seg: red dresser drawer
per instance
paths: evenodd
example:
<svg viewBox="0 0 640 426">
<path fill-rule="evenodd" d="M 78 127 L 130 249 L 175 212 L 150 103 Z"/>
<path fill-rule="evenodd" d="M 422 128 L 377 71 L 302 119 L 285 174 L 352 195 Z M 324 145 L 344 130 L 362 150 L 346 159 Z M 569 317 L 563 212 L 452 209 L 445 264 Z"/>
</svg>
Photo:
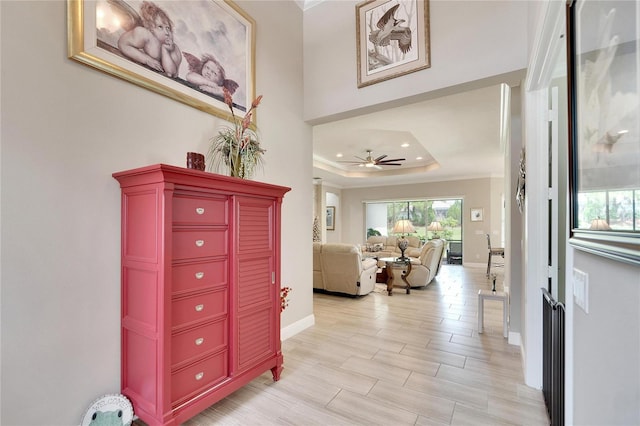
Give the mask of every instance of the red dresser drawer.
<svg viewBox="0 0 640 426">
<path fill-rule="evenodd" d="M 194 396 L 200 391 L 202 391 L 223 380 L 228 376 L 228 354 L 226 350 L 222 352 L 186 368 L 180 370 L 172 374 L 172 387 L 171 391 L 172 401 L 174 406 L 186 399 Z"/>
<path fill-rule="evenodd" d="M 173 222 L 184 224 L 198 224 L 223 225 L 227 223 L 227 199 L 215 199 L 191 197 L 179 195 L 175 195 L 173 199 Z"/>
<path fill-rule="evenodd" d="M 172 301 L 172 325 L 174 329 L 180 327 L 193 323 L 214 319 L 219 316 L 227 315 L 227 294 L 226 287 L 213 292 L 180 299 Z"/>
<path fill-rule="evenodd" d="M 186 259 L 224 255 L 227 253 L 227 234 L 226 230 L 188 230 L 174 229 L 173 236 L 173 260 Z"/>
<path fill-rule="evenodd" d="M 172 271 L 172 288 L 174 293 L 177 293 L 217 286 L 226 286 L 228 282 L 227 264 L 227 260 L 219 260 L 203 263 L 193 263 L 174 265 Z"/>
<path fill-rule="evenodd" d="M 172 365 L 177 365 L 185 361 L 205 353 L 221 349 L 227 345 L 227 335 L 226 331 L 228 327 L 226 319 L 222 320 L 180 333 L 174 335 L 171 342 L 172 352 Z"/>
</svg>

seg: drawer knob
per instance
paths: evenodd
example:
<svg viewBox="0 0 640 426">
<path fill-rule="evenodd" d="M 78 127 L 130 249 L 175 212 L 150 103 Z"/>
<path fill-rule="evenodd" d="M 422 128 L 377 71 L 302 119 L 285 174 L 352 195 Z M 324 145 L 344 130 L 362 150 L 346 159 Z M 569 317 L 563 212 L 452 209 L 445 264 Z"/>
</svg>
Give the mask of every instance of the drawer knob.
<svg viewBox="0 0 640 426">
<path fill-rule="evenodd" d="M 205 241 L 203 240 L 197 240 L 196 239 L 195 244 L 198 247 L 202 247 L 204 245 Z"/>
<path fill-rule="evenodd" d="M 195 311 L 199 312 L 203 311 L 204 307 L 203 303 L 195 306 Z"/>
<path fill-rule="evenodd" d="M 204 372 L 200 372 L 196 374 L 195 375 L 195 380 L 201 380 L 204 376 Z"/>
<path fill-rule="evenodd" d="M 204 214 L 205 210 L 204 208 L 200 207 L 196 208 L 195 210 L 198 215 L 200 215 Z"/>
<path fill-rule="evenodd" d="M 203 278 L 204 276 L 204 272 L 196 272 L 195 274 L 195 278 L 199 280 Z"/>
<path fill-rule="evenodd" d="M 203 344 L 204 340 L 204 338 L 197 338 L 195 341 L 196 346 L 199 346 Z"/>
</svg>

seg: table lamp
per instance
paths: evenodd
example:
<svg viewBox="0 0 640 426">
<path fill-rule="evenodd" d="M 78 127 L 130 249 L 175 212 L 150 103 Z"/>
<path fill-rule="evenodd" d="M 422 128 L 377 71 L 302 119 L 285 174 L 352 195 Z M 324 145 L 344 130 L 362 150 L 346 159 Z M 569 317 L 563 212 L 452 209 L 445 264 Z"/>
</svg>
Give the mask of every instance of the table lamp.
<svg viewBox="0 0 640 426">
<path fill-rule="evenodd" d="M 401 252 L 401 257 L 398 259 L 405 261 L 409 259 L 403 254 L 408 246 L 409 242 L 404 237 L 404 233 L 412 233 L 416 231 L 412 224 L 410 220 L 406 219 L 402 219 L 397 221 L 392 230 L 392 233 L 398 234 L 402 234 L 401 238 L 398 241 L 397 245 Z"/>
<path fill-rule="evenodd" d="M 436 233 L 443 231 L 444 229 L 440 222 L 436 221 L 432 221 L 427 228 L 427 230 L 433 232 L 433 238 L 440 238 L 438 234 Z"/>
<path fill-rule="evenodd" d="M 606 221 L 606 220 L 599 218 L 595 218 L 597 219 L 592 220 L 589 230 L 611 230 L 611 228 L 607 222 Z"/>
</svg>

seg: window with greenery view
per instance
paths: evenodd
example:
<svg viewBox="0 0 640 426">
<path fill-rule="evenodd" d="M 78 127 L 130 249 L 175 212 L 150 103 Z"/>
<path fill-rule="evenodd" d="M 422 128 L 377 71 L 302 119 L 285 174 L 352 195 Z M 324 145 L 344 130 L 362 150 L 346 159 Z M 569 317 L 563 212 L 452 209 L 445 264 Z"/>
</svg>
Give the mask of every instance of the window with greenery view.
<svg viewBox="0 0 640 426">
<path fill-rule="evenodd" d="M 578 206 L 579 206 L 577 227 L 581 229 L 589 229 L 593 221 L 597 219 L 604 219 L 612 230 L 629 231 L 640 231 L 640 190 L 612 190 L 608 191 L 579 192 L 578 196 Z"/>
<path fill-rule="evenodd" d="M 392 230 L 396 221 L 409 218 L 417 232 L 410 234 L 419 237 L 423 242 L 436 236 L 452 241 L 462 241 L 462 199 L 433 199 L 431 200 L 415 200 L 384 202 L 376 202 L 366 203 L 366 221 L 367 237 L 373 235 L 382 235 L 386 236 L 393 235 Z M 439 222 L 445 230 L 438 232 L 433 232 L 426 229 L 434 220 Z"/>
</svg>

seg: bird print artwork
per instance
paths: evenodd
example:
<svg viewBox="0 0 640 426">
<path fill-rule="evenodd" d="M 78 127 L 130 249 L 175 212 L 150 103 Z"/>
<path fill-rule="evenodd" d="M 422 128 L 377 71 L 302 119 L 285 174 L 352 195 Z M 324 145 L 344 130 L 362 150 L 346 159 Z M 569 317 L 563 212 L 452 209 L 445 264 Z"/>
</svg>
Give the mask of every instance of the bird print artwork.
<svg viewBox="0 0 640 426">
<path fill-rule="evenodd" d="M 599 161 L 599 155 L 602 153 L 607 153 L 611 154 L 615 143 L 627 132 L 624 131 L 616 133 L 617 134 L 613 135 L 608 132 L 603 136 L 592 146 L 592 151 L 596 154 L 597 158 L 596 161 Z"/>
<path fill-rule="evenodd" d="M 378 29 L 371 32 L 368 39 L 376 46 L 389 46 L 392 40 L 396 40 L 398 43 L 398 47 L 403 53 L 407 53 L 411 48 L 411 29 L 405 26 L 400 26 L 406 21 L 403 19 L 396 19 L 395 14 L 400 4 L 396 4 L 383 15 L 378 21 L 376 25 Z"/>
<path fill-rule="evenodd" d="M 588 54 L 584 54 L 585 58 L 581 65 L 578 83 L 581 104 L 579 122 L 581 122 L 582 159 L 585 167 L 601 167 L 619 164 L 623 157 L 629 158 L 624 146 L 629 147 L 633 140 L 627 134 L 637 116 L 639 102 L 637 94 L 628 91 L 627 87 L 620 84 L 624 77 L 618 77 L 618 81 L 614 81 L 614 76 L 620 75 L 621 64 L 624 60 L 625 53 L 620 35 L 614 32 L 617 28 L 614 21 L 620 12 L 615 8 L 607 8 L 600 12 L 600 21 L 597 42 L 598 49 L 592 50 Z"/>
<path fill-rule="evenodd" d="M 358 82 L 358 88 L 401 76 L 431 67 L 430 54 L 429 13 L 429 0 L 364 0 L 356 5 L 356 28 Z"/>
<path fill-rule="evenodd" d="M 369 15 L 368 20 L 369 31 L 368 36 L 369 47 L 368 52 L 368 69 L 372 70 L 401 62 L 408 59 L 407 54 L 412 50 L 413 44 L 413 37 L 411 27 L 413 10 L 408 7 L 409 2 L 399 2 L 388 8 L 382 7 Z"/>
<path fill-rule="evenodd" d="M 581 211 L 595 197 L 590 191 L 606 191 L 611 194 L 622 189 L 637 188 L 640 183 L 640 148 L 638 118 L 640 114 L 640 97 L 638 93 L 638 72 L 637 33 L 636 28 L 627 24 L 627 19 L 637 12 L 637 2 L 584 2 L 575 12 L 576 22 L 580 23 L 571 34 L 572 54 L 575 73 L 570 85 L 570 98 L 574 102 L 571 127 L 575 140 L 572 149 L 572 160 L 575 172 L 573 184 L 581 198 L 579 205 Z M 619 195 L 615 194 L 608 202 L 611 208 Z"/>
</svg>

